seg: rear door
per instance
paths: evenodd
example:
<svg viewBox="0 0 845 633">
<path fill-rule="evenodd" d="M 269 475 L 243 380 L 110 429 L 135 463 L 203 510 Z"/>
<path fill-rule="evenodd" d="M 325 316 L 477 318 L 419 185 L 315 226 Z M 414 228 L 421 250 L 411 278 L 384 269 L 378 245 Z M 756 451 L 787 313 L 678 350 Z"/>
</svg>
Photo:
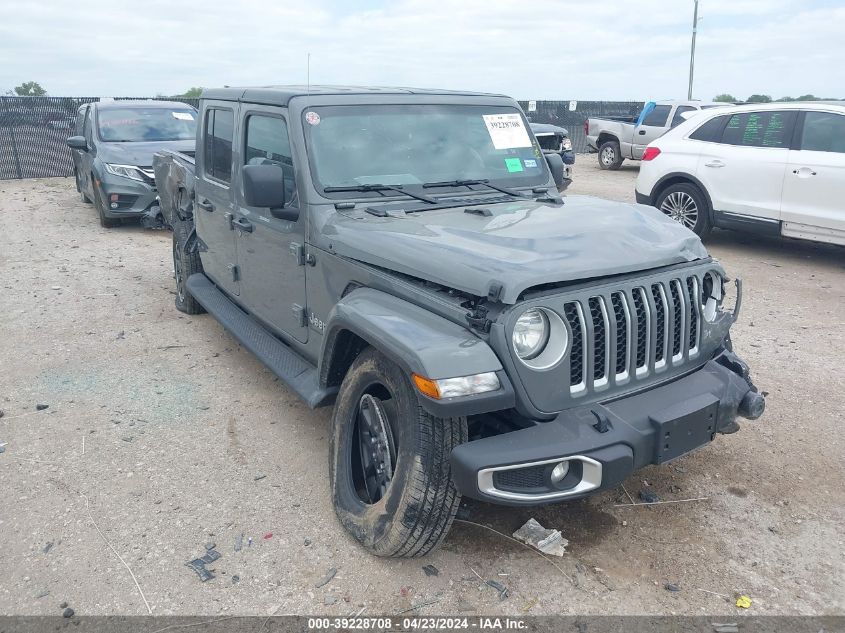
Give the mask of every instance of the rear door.
<svg viewBox="0 0 845 633">
<path fill-rule="evenodd" d="M 757 112 L 746 112 L 729 115 L 718 142 L 703 143 L 696 173 L 710 195 L 714 211 L 763 220 L 778 221 L 780 216 L 781 195 L 791 139 L 797 112 L 766 110 Z"/>
<path fill-rule="evenodd" d="M 646 115 L 641 124 L 635 127 L 633 136 L 632 147 L 632 157 L 637 160 L 641 159 L 646 146 L 651 142 L 661 136 L 667 131 L 669 118 L 672 111 L 672 105 L 662 105 L 658 104 Z"/>
<path fill-rule="evenodd" d="M 202 146 L 196 148 L 195 208 L 194 217 L 198 236 L 205 246 L 201 251 L 201 259 L 205 273 L 219 287 L 232 295 L 238 295 L 240 291 L 240 277 L 237 265 L 236 238 L 231 225 L 235 209 L 232 184 L 233 148 L 237 104 L 229 101 L 203 101 L 202 120 Z"/>
<path fill-rule="evenodd" d="M 784 235 L 841 244 L 845 244 L 845 114 L 829 111 L 807 111 L 802 113 L 799 121 L 800 129 L 789 155 L 784 181 L 781 218 L 783 222 L 782 231 Z"/>
<path fill-rule="evenodd" d="M 277 332 L 286 334 L 302 342 L 306 342 L 308 333 L 305 318 L 306 299 L 304 250 L 305 218 L 303 213 L 295 222 L 274 217 L 269 208 L 247 207 L 243 199 L 243 187 L 238 185 L 236 218 L 234 225 L 238 243 L 238 261 L 242 275 L 241 288 L 243 303 L 249 311 Z M 295 181 L 294 166 L 285 109 L 269 106 L 243 105 L 241 117 L 241 154 L 240 165 L 279 165 L 285 173 L 286 209 L 297 209 L 299 205 Z"/>
</svg>

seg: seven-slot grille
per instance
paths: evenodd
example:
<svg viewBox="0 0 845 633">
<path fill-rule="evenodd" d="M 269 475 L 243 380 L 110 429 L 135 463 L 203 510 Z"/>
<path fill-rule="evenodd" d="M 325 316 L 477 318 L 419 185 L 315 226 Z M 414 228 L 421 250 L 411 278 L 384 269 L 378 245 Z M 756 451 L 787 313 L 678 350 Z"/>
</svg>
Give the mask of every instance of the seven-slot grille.
<svg viewBox="0 0 845 633">
<path fill-rule="evenodd" d="M 623 290 L 606 292 L 590 297 L 585 301 L 570 301 L 564 305 L 564 315 L 570 326 L 572 335 L 572 345 L 569 356 L 570 368 L 570 390 L 574 395 L 584 392 L 589 388 L 600 388 L 608 384 L 623 384 L 631 377 L 644 377 L 669 365 L 693 358 L 698 352 L 701 329 L 701 292 L 699 280 L 695 275 L 656 282 Z"/>
</svg>

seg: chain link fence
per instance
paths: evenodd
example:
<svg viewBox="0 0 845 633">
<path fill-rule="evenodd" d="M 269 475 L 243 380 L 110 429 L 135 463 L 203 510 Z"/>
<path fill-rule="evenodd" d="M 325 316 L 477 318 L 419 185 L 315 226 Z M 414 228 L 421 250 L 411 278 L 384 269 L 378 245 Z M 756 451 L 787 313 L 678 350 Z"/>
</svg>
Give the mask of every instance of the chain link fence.
<svg viewBox="0 0 845 633">
<path fill-rule="evenodd" d="M 576 153 L 585 153 L 589 151 L 584 130 L 584 122 L 591 117 L 599 117 L 624 120 L 633 120 L 643 108 L 645 102 L 637 101 L 592 101 L 565 100 L 561 101 L 523 101 L 519 102 L 530 121 L 537 123 L 547 123 L 566 128 L 573 143 L 573 148 Z"/>
<path fill-rule="evenodd" d="M 98 101 L 98 97 L 26 97 L 0 96 L 0 180 L 9 179 L 73 176 L 73 165 L 70 151 L 65 140 L 73 134 L 77 110 L 82 104 Z M 539 123 L 549 123 L 568 129 L 574 150 L 580 154 L 588 151 L 583 125 L 587 118 L 595 116 L 615 118 L 630 118 L 636 116 L 643 106 L 643 102 L 621 101 L 521 101 L 520 104 L 530 120 Z M 170 97 L 156 97 L 152 100 L 170 100 L 183 102 L 198 108 L 198 99 Z M 114 100 L 151 99 L 149 98 L 115 97 Z"/>
<path fill-rule="evenodd" d="M 96 97 L 26 97 L 0 96 L 0 180 L 30 178 L 73 176 L 73 165 L 70 150 L 66 144 L 67 137 L 73 136 L 77 111 L 82 104 L 101 100 Z M 151 100 L 179 101 L 198 107 L 198 99 L 187 99 L 171 97 L 156 97 Z M 133 97 L 120 97 L 113 100 L 133 100 Z M 146 101 L 151 98 L 139 98 Z"/>
</svg>

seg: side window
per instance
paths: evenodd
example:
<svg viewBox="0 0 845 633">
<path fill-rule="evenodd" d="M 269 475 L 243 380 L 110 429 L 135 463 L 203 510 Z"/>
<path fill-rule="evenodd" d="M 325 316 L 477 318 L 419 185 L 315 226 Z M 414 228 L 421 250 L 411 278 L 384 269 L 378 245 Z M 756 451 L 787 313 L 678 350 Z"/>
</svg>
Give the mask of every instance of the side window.
<svg viewBox="0 0 845 633">
<path fill-rule="evenodd" d="M 646 126 L 662 127 L 666 125 L 669 114 L 671 110 L 671 105 L 656 105 L 652 111 L 645 117 L 641 125 Z"/>
<path fill-rule="evenodd" d="M 712 118 L 701 125 L 689 136 L 690 139 L 702 141 L 715 142 L 720 142 L 722 130 L 729 116 L 724 115 Z"/>
<path fill-rule="evenodd" d="M 287 126 L 285 120 L 279 117 L 259 115 L 251 115 L 247 117 L 244 156 L 245 165 L 278 165 L 284 171 L 287 206 L 296 206 L 295 187 L 295 177 L 290 143 Z"/>
<path fill-rule="evenodd" d="M 686 112 L 693 111 L 698 109 L 692 106 L 678 106 L 672 119 L 671 127 L 674 127 L 684 122 L 685 120 L 681 115 Z"/>
<path fill-rule="evenodd" d="M 802 137 L 800 146 L 801 150 L 841 153 L 845 153 L 845 115 L 826 112 L 806 112 L 804 121 Z"/>
<path fill-rule="evenodd" d="M 85 120 L 88 109 L 87 107 L 78 111 L 75 123 L 74 135 L 83 135 L 84 125 Z"/>
<path fill-rule="evenodd" d="M 209 108 L 206 112 L 204 135 L 204 167 L 206 175 L 226 183 L 231 182 L 232 160 L 232 150 L 234 119 L 233 111 L 227 109 Z"/>
<path fill-rule="evenodd" d="M 776 148 L 789 148 L 796 115 L 795 111 L 762 111 L 737 114 L 731 116 L 724 130 L 721 143 L 742 146 Z"/>
</svg>

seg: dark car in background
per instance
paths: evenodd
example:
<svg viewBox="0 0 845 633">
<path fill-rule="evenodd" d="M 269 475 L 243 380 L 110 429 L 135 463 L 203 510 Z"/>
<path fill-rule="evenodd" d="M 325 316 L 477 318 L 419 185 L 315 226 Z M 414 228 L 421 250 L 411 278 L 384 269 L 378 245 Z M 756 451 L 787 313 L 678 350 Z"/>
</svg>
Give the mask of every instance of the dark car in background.
<svg viewBox="0 0 845 633">
<path fill-rule="evenodd" d="M 152 161 L 153 155 L 161 150 L 193 151 L 195 143 L 197 112 L 192 106 L 179 102 L 155 101 L 114 101 L 85 104 L 78 109 L 73 135 L 66 141 L 72 151 L 77 189 L 85 202 L 93 202 L 98 212 L 101 226 L 108 228 L 119 224 L 121 219 L 138 218 L 152 211 L 158 204 Z"/>
<path fill-rule="evenodd" d="M 530 122 L 530 126 L 541 148 L 544 153 L 554 153 L 559 154 L 564 164 L 564 184 L 560 189 L 565 190 L 571 182 L 572 176 L 571 166 L 575 164 L 575 154 L 573 150 L 572 142 L 567 129 L 550 124 Z"/>
</svg>

